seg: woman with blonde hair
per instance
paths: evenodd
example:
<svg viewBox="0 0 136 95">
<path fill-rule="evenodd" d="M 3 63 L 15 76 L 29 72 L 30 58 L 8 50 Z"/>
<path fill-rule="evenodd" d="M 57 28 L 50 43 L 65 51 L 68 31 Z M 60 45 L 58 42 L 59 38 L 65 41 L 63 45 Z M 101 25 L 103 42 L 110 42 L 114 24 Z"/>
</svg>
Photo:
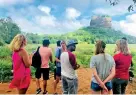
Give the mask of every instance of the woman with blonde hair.
<svg viewBox="0 0 136 95">
<path fill-rule="evenodd" d="M 113 94 L 125 94 L 125 90 L 128 83 L 129 77 L 129 68 L 131 64 L 132 59 L 132 55 L 131 57 L 128 47 L 127 41 L 123 39 L 121 39 L 116 42 L 117 50 L 118 52 L 114 55 L 115 65 L 116 63 L 116 67 L 115 71 L 116 69 L 116 74 L 112 82 L 113 86 Z"/>
<path fill-rule="evenodd" d="M 96 49 L 95 54 L 96 55 L 92 56 L 90 64 L 90 67 L 92 70 L 93 75 L 92 76 L 91 86 L 92 94 L 110 94 L 110 92 L 112 89 L 112 85 L 111 81 L 115 74 L 115 64 L 114 60 L 112 56 L 106 53 L 105 52 L 106 45 L 103 41 L 99 40 L 98 42 L 97 40 L 95 47 L 96 45 Z"/>
<path fill-rule="evenodd" d="M 29 56 L 27 52 L 24 47 L 26 46 L 27 42 L 25 36 L 21 34 L 17 34 L 19 35 L 16 35 L 10 44 L 10 46 L 9 46 L 13 53 L 12 55 L 13 65 L 13 78 L 9 86 L 9 88 L 17 88 L 19 94 L 25 94 L 29 86 L 30 82 L 30 72 L 31 74 L 29 66 L 30 68 L 32 61 L 32 56 Z"/>
</svg>

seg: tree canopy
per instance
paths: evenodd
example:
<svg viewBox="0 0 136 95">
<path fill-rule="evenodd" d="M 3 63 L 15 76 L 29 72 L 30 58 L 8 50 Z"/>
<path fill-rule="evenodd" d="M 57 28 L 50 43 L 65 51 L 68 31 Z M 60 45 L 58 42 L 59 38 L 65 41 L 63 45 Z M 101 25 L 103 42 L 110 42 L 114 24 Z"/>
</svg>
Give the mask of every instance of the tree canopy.
<svg viewBox="0 0 136 95">
<path fill-rule="evenodd" d="M 1 45 L 4 43 L 10 43 L 10 42 L 16 34 L 21 33 L 21 31 L 17 24 L 14 23 L 10 17 L 6 18 L 4 18 L 0 19 L 0 41 Z"/>
</svg>

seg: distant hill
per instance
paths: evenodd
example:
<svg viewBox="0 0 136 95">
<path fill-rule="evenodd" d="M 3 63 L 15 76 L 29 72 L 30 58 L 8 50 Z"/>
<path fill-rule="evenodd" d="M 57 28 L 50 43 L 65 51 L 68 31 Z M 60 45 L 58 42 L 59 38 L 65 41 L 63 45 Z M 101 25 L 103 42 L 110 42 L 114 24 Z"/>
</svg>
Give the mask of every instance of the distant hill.
<svg viewBox="0 0 136 95">
<path fill-rule="evenodd" d="M 59 35 L 53 34 L 55 35 L 46 35 L 48 34 L 42 35 L 30 33 L 26 33 L 24 32 L 25 36 L 26 34 L 27 36 L 28 43 L 38 44 L 42 43 L 42 40 L 46 38 L 48 38 L 51 42 L 52 43 L 56 43 L 57 40 L 63 40 L 74 39 L 78 41 L 80 43 L 84 42 L 91 43 L 95 43 L 95 41 L 100 39 L 101 40 L 105 41 L 108 44 L 115 44 L 115 43 L 117 39 L 122 39 L 120 38 L 125 37 L 127 38 L 129 43 L 132 44 L 136 44 L 136 37 L 125 34 L 120 31 L 117 31 L 111 28 L 111 21 L 109 16 L 103 16 L 99 17 L 95 16 L 97 17 L 93 17 L 93 21 L 94 25 L 91 25 L 92 23 L 91 21 L 90 25 L 90 26 L 78 29 L 75 31 L 68 33 Z M 0 19 L 0 46 L 4 44 L 5 43 L 10 43 L 10 42 L 16 34 L 21 33 L 21 31 L 17 24 L 14 23 L 11 18 L 6 18 L 8 19 Z M 101 19 L 103 19 L 103 21 L 101 22 L 98 21 Z"/>
<path fill-rule="evenodd" d="M 103 40 L 107 43 L 111 43 L 109 44 L 115 43 L 117 39 L 122 39 L 120 38 L 125 37 L 127 38 L 129 43 L 132 44 L 136 44 L 136 37 L 125 34 L 120 31 L 117 31 L 113 29 L 109 28 L 97 28 L 87 27 L 79 29 L 78 30 L 74 32 L 69 34 L 70 36 L 70 34 L 74 36 L 72 37 L 78 38 L 80 39 L 76 39 L 79 40 L 81 39 L 78 37 L 79 35 L 81 38 L 80 33 L 83 37 L 85 42 L 86 40 L 88 43 L 90 39 L 91 44 L 92 43 L 97 40 L 99 39 Z M 68 34 L 67 35 L 68 37 Z"/>
<path fill-rule="evenodd" d="M 79 43 L 84 42 L 91 43 L 95 43 L 95 41 L 100 39 L 101 40 L 105 41 L 108 44 L 115 44 L 115 43 L 117 40 L 123 38 L 121 37 L 126 37 L 128 40 L 129 44 L 136 44 L 136 37 L 128 35 L 125 34 L 120 31 L 117 31 L 113 29 L 109 28 L 95 28 L 89 27 L 86 27 L 79 29 L 73 32 L 68 33 L 60 35 L 55 35 L 57 34 L 51 35 L 41 35 L 30 33 L 25 34 L 27 35 L 28 41 L 29 43 L 33 43 L 37 44 L 38 43 L 42 43 L 42 41 L 43 39 L 48 38 L 51 42 L 52 43 L 56 43 L 57 40 L 64 40 L 73 39 L 78 41 Z"/>
</svg>

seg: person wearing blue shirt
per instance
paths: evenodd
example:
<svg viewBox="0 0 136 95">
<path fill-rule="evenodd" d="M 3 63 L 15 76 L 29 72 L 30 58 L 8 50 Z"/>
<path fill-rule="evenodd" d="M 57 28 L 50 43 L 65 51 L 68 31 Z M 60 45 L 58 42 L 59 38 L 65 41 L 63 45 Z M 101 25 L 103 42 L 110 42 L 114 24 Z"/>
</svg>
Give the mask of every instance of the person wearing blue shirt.
<svg viewBox="0 0 136 95">
<path fill-rule="evenodd" d="M 55 78 L 54 85 L 54 94 L 57 94 L 56 90 L 57 86 L 57 85 L 59 82 L 61 75 L 61 69 L 60 56 L 62 51 L 61 48 L 61 41 L 57 41 L 57 47 L 55 51 L 55 63 L 56 67 L 54 77 Z"/>
</svg>

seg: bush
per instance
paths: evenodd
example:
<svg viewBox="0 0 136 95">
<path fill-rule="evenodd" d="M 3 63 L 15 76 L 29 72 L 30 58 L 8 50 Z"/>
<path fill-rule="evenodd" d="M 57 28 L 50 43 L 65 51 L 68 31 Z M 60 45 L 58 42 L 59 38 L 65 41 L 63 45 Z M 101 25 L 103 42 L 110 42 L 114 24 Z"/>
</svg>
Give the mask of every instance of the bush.
<svg viewBox="0 0 136 95">
<path fill-rule="evenodd" d="M 35 77 L 35 73 L 36 69 L 35 68 L 31 66 L 31 74 L 34 79 Z"/>
<path fill-rule="evenodd" d="M 11 52 L 9 48 L 7 47 L 0 47 L 0 58 L 4 58 L 11 57 Z"/>
<path fill-rule="evenodd" d="M 50 72 L 53 72 L 54 71 L 55 63 L 49 63 L 50 68 Z"/>
<path fill-rule="evenodd" d="M 3 46 L 4 45 L 4 41 L 0 39 L 0 46 Z"/>
<path fill-rule="evenodd" d="M 10 60 L 0 60 L 0 82 L 7 82 L 11 80 L 12 76 L 11 67 L 12 67 L 11 62 Z"/>
</svg>

